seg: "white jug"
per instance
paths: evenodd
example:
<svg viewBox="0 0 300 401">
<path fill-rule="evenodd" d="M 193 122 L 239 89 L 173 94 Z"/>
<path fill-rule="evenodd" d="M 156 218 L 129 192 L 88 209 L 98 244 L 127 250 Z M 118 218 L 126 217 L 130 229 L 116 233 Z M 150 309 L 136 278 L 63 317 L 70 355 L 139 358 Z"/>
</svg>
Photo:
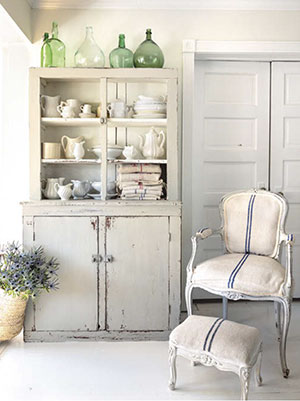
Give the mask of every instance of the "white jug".
<svg viewBox="0 0 300 401">
<path fill-rule="evenodd" d="M 162 130 L 159 134 L 154 128 L 155 127 L 151 127 L 150 131 L 148 133 L 144 134 L 146 136 L 139 135 L 140 141 L 140 149 L 143 155 L 146 159 L 160 159 L 164 156 L 165 152 L 164 146 L 165 142 L 165 134 Z"/>
<path fill-rule="evenodd" d="M 73 153 L 74 149 L 74 144 L 82 142 L 84 139 L 83 135 L 75 138 L 71 138 L 67 136 L 63 136 L 61 139 L 61 143 L 65 154 L 65 157 L 68 159 L 73 159 L 75 158 Z"/>
<path fill-rule="evenodd" d="M 63 183 L 65 179 L 64 177 L 59 177 L 61 178 L 48 178 L 46 181 L 46 185 L 45 189 L 42 189 L 42 192 L 45 198 L 50 199 L 59 199 L 59 197 L 55 189 L 55 184 L 63 185 Z"/>
<path fill-rule="evenodd" d="M 73 144 L 73 154 L 76 160 L 79 160 L 83 158 L 85 154 L 85 151 L 83 146 L 85 142 L 86 141 L 81 141 L 83 142 L 77 142 Z"/>
<path fill-rule="evenodd" d="M 141 155 L 139 151 L 132 145 L 128 146 L 125 146 L 123 152 L 122 152 L 126 159 L 132 159 L 130 160 L 140 159 L 141 157 Z"/>
<path fill-rule="evenodd" d="M 56 182 L 54 185 L 55 190 L 61 199 L 62 200 L 69 200 L 72 194 L 72 183 L 70 183 L 66 185 L 60 185 L 60 184 Z"/>
<path fill-rule="evenodd" d="M 42 116 L 45 117 L 60 117 L 60 115 L 57 109 L 58 105 L 59 105 L 61 100 L 61 95 L 53 96 L 42 95 L 41 98 L 41 102 Z"/>
</svg>

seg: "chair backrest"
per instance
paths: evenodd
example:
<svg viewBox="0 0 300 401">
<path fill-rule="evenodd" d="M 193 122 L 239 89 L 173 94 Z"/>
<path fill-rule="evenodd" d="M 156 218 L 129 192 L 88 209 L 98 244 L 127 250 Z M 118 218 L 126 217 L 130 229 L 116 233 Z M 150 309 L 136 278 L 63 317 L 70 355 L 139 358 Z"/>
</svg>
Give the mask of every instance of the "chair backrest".
<svg viewBox="0 0 300 401">
<path fill-rule="evenodd" d="M 220 206 L 220 210 L 222 218 L 224 242 L 229 253 L 249 253 L 277 258 L 279 253 L 280 239 L 281 232 L 284 231 L 288 207 L 287 201 L 283 196 L 264 190 L 249 190 L 251 191 L 235 192 L 226 195 L 221 199 Z"/>
</svg>

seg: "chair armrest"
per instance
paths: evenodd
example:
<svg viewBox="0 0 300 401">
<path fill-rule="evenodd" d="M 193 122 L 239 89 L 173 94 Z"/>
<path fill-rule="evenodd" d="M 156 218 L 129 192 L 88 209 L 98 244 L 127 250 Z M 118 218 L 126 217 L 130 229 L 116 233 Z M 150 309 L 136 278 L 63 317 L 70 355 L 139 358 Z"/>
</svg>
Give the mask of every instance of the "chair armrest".
<svg viewBox="0 0 300 401">
<path fill-rule="evenodd" d="M 286 261 L 285 278 L 283 286 L 284 292 L 287 297 L 292 297 L 293 278 L 292 273 L 292 248 L 295 241 L 294 235 L 293 234 L 289 234 L 283 233 L 282 236 L 282 241 L 286 247 Z"/>
<path fill-rule="evenodd" d="M 222 235 L 222 228 L 216 229 L 207 228 L 203 228 L 203 229 L 198 230 L 195 235 L 191 237 L 192 245 L 192 253 L 189 261 L 187 267 L 187 272 L 188 278 L 190 274 L 191 275 L 193 269 L 193 265 L 197 250 L 198 242 L 199 239 L 203 240 L 213 235 L 217 234 Z"/>
</svg>

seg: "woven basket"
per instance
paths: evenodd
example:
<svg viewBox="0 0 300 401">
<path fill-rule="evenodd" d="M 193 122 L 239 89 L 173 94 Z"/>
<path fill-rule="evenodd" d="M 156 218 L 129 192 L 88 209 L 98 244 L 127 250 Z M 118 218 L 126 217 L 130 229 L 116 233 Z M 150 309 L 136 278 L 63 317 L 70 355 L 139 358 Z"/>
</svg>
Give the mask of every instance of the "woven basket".
<svg viewBox="0 0 300 401">
<path fill-rule="evenodd" d="M 11 339 L 20 333 L 22 329 L 25 315 L 25 311 L 27 303 L 27 299 L 25 299 L 21 296 L 15 297 L 8 295 L 2 290 L 0 290 L 0 341 L 5 341 Z"/>
</svg>

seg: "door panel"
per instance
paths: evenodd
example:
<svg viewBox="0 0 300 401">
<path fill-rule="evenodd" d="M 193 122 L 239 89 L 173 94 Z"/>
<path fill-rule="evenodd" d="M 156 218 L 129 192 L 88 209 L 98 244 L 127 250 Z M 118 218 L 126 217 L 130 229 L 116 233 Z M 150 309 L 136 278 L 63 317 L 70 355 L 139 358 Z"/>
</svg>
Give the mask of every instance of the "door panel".
<svg viewBox="0 0 300 401">
<path fill-rule="evenodd" d="M 185 205 L 186 213 L 192 214 L 189 236 L 183 239 L 183 246 L 190 246 L 190 236 L 201 227 L 207 227 L 218 228 L 220 224 L 218 205 L 221 197 L 228 192 L 261 186 L 268 187 L 269 153 L 269 122 L 270 64 L 262 62 L 243 62 L 197 61 L 196 65 L 195 80 L 195 127 L 192 140 L 192 198 L 189 205 Z M 223 252 L 221 242 L 218 237 L 200 242 L 197 262 L 219 255 Z M 209 296 L 202 292 L 195 295 L 197 298 Z"/>
<path fill-rule="evenodd" d="M 46 255 L 56 257 L 61 264 L 58 272 L 59 290 L 43 293 L 37 298 L 35 316 L 36 330 L 97 330 L 97 264 L 92 262 L 92 255 L 97 253 L 97 240 L 98 224 L 91 224 L 99 218 L 81 217 L 34 217 L 34 245 L 44 247 Z M 101 229 L 99 235 L 100 244 L 104 242 Z"/>
<path fill-rule="evenodd" d="M 272 102 L 271 113 L 272 117 L 271 128 L 271 152 L 270 189 L 275 192 L 280 191 L 284 193 L 289 203 L 289 212 L 286 230 L 290 233 L 294 233 L 296 237 L 296 241 L 294 248 L 293 258 L 295 283 L 294 296 L 300 298 L 300 271 L 298 267 L 300 262 L 300 244 L 298 240 L 300 237 L 300 62 L 274 62 L 272 65 Z"/>
<path fill-rule="evenodd" d="M 168 260 L 169 238 L 168 217 L 117 217 L 108 219 L 107 228 L 107 254 L 113 256 L 113 263 L 107 263 L 107 330 L 168 330 L 169 299 L 168 288 Z"/>
</svg>

